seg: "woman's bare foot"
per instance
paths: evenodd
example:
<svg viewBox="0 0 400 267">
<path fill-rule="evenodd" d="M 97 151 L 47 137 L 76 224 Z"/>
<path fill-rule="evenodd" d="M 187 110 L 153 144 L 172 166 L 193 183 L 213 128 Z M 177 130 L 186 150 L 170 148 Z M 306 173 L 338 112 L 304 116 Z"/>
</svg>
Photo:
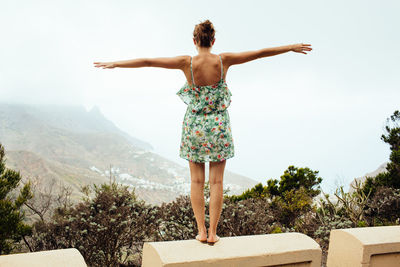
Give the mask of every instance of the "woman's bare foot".
<svg viewBox="0 0 400 267">
<path fill-rule="evenodd" d="M 217 240 L 218 242 L 220 238 L 217 234 L 216 236 L 216 233 L 211 233 L 211 231 L 208 235 L 207 242 L 213 244 L 217 242 Z"/>
<path fill-rule="evenodd" d="M 206 242 L 207 240 L 207 233 L 205 228 L 204 230 L 198 231 L 198 235 L 196 235 L 196 239 L 202 242 Z"/>
</svg>

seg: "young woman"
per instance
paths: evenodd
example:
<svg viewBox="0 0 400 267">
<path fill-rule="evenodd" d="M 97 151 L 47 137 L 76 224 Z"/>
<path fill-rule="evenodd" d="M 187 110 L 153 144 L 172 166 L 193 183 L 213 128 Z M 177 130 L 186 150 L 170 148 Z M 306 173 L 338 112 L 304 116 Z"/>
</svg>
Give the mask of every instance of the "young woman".
<svg viewBox="0 0 400 267">
<path fill-rule="evenodd" d="M 191 202 L 198 228 L 197 240 L 213 244 L 218 241 L 217 226 L 222 209 L 223 199 L 223 178 L 226 160 L 234 156 L 234 147 L 228 110 L 231 100 L 231 93 L 227 86 L 226 79 L 227 71 L 231 66 L 245 63 L 257 59 L 280 54 L 291 51 L 306 54 L 304 51 L 312 51 L 311 45 L 302 43 L 237 53 L 222 53 L 218 55 L 210 52 L 215 41 L 215 30 L 211 21 L 207 20 L 195 26 L 193 34 L 193 41 L 199 54 L 193 57 L 186 55 L 173 57 L 151 58 L 141 58 L 123 61 L 107 62 L 94 62 L 95 67 L 100 67 L 104 69 L 117 67 L 122 68 L 157 67 L 182 70 L 187 82 L 176 94 L 188 105 L 183 122 L 179 157 L 188 160 L 191 178 Z M 208 230 L 208 239 L 205 224 L 205 206 L 204 194 L 205 172 L 205 162 L 209 162 L 210 202 L 210 226 Z"/>
</svg>

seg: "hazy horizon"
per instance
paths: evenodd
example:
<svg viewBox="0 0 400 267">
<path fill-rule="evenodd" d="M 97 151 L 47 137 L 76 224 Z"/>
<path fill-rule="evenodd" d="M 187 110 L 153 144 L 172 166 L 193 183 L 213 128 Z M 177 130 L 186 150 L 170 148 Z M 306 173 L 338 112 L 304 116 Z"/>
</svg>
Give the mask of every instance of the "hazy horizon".
<svg viewBox="0 0 400 267">
<path fill-rule="evenodd" d="M 209 18 L 216 28 L 216 40 L 212 53 L 243 51 L 299 43 L 310 43 L 313 50 L 306 55 L 292 52 L 256 60 L 245 64 L 231 67 L 227 75 L 227 82 L 232 94 L 232 102 L 229 111 L 236 155 L 227 161 L 226 169 L 264 183 L 271 178 L 279 178 L 289 165 L 317 170 L 323 179 L 322 189 L 331 193 L 337 183 L 344 184 L 346 189 L 352 180 L 376 169 L 384 162 L 389 160 L 390 147 L 380 139 L 386 119 L 399 107 L 400 37 L 395 33 L 400 22 L 396 12 L 400 7 L 398 1 L 338 1 L 330 2 L 310 1 L 306 3 L 295 1 L 254 1 L 243 4 L 238 1 L 203 1 L 201 5 L 192 1 L 83 1 L 9 1 L 2 4 L 0 19 L 3 31 L 3 41 L 0 45 L 2 63 L 0 67 L 0 102 L 37 104 L 82 105 L 87 109 L 98 106 L 104 116 L 125 132 L 154 146 L 154 152 L 187 167 L 187 161 L 178 157 L 182 120 L 187 107 L 176 94 L 185 81 L 182 71 L 157 68 L 118 69 L 97 69 L 92 62 L 122 60 L 140 57 L 161 57 L 197 54 L 191 39 L 194 25 Z"/>
</svg>

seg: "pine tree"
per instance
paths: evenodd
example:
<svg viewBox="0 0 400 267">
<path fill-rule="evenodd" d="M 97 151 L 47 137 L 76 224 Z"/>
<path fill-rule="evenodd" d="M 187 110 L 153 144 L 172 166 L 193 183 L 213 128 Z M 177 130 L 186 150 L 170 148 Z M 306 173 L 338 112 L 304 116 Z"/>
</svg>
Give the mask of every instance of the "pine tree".
<svg viewBox="0 0 400 267">
<path fill-rule="evenodd" d="M 390 187 L 396 189 L 400 189 L 400 113 L 397 109 L 386 121 L 385 132 L 386 133 L 381 135 L 381 140 L 390 145 L 391 154 L 390 155 L 390 161 L 387 165 L 385 172 L 380 173 L 374 177 L 367 177 L 362 189 L 366 195 L 367 194 L 370 193 L 372 198 L 377 191 L 377 187 Z"/>
<path fill-rule="evenodd" d="M 25 235 L 30 235 L 32 230 L 31 226 L 25 224 L 23 221 L 25 215 L 22 209 L 23 204 L 29 199 L 33 197 L 30 186 L 30 181 L 21 188 L 17 197 L 13 192 L 18 186 L 22 177 L 19 172 L 6 168 L 5 163 L 5 156 L 4 147 L 0 143 L 0 255 L 11 253 Z"/>
</svg>

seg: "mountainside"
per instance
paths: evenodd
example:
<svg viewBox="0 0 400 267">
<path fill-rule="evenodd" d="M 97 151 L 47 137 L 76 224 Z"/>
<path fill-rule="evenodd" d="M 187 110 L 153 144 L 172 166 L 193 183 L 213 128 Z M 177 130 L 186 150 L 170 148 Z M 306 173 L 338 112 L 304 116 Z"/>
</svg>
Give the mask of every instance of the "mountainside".
<svg viewBox="0 0 400 267">
<path fill-rule="evenodd" d="M 113 123 L 105 118 L 96 106 L 88 112 L 83 106 L 71 106 L 8 104 L 0 103 L 0 142 L 5 147 L 8 167 L 20 170 L 24 177 L 37 176 L 47 182 L 53 179 L 63 182 L 73 188 L 73 196 L 76 201 L 80 196 L 79 188 L 82 185 L 109 181 L 110 174 L 114 176 L 118 182 L 134 187 L 138 197 L 153 205 L 171 201 L 181 194 L 190 194 L 190 173 L 189 169 L 151 152 L 152 146 L 148 143 L 130 136 L 116 127 Z M 230 194 L 238 194 L 259 182 L 230 172 L 226 170 L 224 177 L 224 188 L 231 188 Z"/>
<path fill-rule="evenodd" d="M 375 171 L 368 173 L 361 177 L 357 178 L 354 179 L 350 184 L 349 188 L 349 192 L 353 192 L 354 191 L 353 186 L 355 186 L 355 181 L 362 183 L 364 183 L 367 177 L 374 177 L 380 173 L 384 172 L 386 171 L 386 167 L 388 163 L 389 162 L 385 162 L 381 164 Z"/>
</svg>

